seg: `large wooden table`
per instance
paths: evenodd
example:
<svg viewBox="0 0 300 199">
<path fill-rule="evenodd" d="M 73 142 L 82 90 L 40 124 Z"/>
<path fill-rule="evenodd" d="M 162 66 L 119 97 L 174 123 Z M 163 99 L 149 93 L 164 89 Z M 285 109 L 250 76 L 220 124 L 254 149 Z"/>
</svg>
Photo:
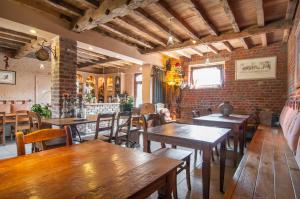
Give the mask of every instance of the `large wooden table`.
<svg viewBox="0 0 300 199">
<path fill-rule="evenodd" d="M 233 156 L 234 162 L 234 166 L 238 165 L 237 164 L 238 154 L 238 142 L 239 144 L 239 150 L 241 155 L 243 155 L 244 151 L 245 130 L 249 116 L 250 115 L 242 115 L 232 114 L 228 117 L 225 117 L 220 114 L 210 114 L 210 115 L 193 118 L 193 123 L 197 125 L 208 126 L 213 126 L 223 128 L 228 128 L 232 129 L 234 140 L 234 152 Z"/>
<path fill-rule="evenodd" d="M 151 152 L 150 147 L 151 141 L 163 142 L 169 144 L 191 148 L 201 150 L 203 151 L 202 173 L 203 195 L 204 199 L 209 199 L 210 180 L 210 176 L 211 152 L 213 148 L 221 142 L 220 163 L 220 191 L 224 192 L 223 191 L 224 177 L 225 168 L 226 150 L 226 142 L 227 134 L 231 131 L 230 129 L 210 127 L 173 123 L 164 125 L 150 128 L 144 134 L 144 152 Z"/>
<path fill-rule="evenodd" d="M 57 199 L 68 198 L 145 198 L 154 192 L 159 189 L 164 198 L 171 198 L 172 186 L 174 186 L 176 174 L 176 169 L 181 163 L 180 161 L 164 158 L 141 152 L 135 151 L 100 141 L 94 141 L 68 147 L 64 147 L 0 161 L 0 174 L 1 178 L 0 195 L 0 199 L 23 198 L 37 198 L 50 199 L 57 198 Z"/>
</svg>

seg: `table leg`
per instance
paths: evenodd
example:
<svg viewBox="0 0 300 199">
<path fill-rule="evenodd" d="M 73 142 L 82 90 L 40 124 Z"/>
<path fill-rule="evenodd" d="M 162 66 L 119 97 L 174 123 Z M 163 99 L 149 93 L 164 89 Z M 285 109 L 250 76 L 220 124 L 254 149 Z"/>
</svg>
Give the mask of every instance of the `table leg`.
<svg viewBox="0 0 300 199">
<path fill-rule="evenodd" d="M 148 138 L 147 133 L 143 133 L 143 152 L 151 153 L 151 143 L 149 139 L 148 141 Z"/>
<path fill-rule="evenodd" d="M 174 170 L 173 170 L 167 174 L 166 179 L 166 185 L 162 188 L 158 190 L 158 198 L 161 199 L 172 199 L 172 191 L 174 191 L 176 184 L 176 180 L 177 172 L 175 168 Z M 178 199 L 176 197 L 176 194 L 174 194 L 174 199 Z"/>
<path fill-rule="evenodd" d="M 77 134 L 79 138 L 79 142 L 83 142 L 82 141 L 80 133 L 77 128 L 76 125 L 71 125 L 71 128 L 73 132 L 74 130 L 75 134 Z"/>
<path fill-rule="evenodd" d="M 238 153 L 237 148 L 238 148 L 239 134 L 239 127 L 237 126 L 236 128 L 236 125 L 233 129 L 234 139 L 234 152 L 233 156 L 234 166 L 235 168 L 237 164 Z"/>
<path fill-rule="evenodd" d="M 202 175 L 203 193 L 203 199 L 209 199 L 210 185 L 211 165 L 211 152 L 212 148 L 206 147 L 203 151 L 202 171 Z"/>
<path fill-rule="evenodd" d="M 225 140 L 221 143 L 220 156 L 220 192 L 224 192 L 223 188 L 224 182 L 225 167 L 226 155 L 226 139 L 223 139 Z"/>
<path fill-rule="evenodd" d="M 245 132 L 244 123 L 241 129 L 239 129 L 239 151 L 241 156 L 243 156 L 244 152 L 244 142 Z"/>
</svg>

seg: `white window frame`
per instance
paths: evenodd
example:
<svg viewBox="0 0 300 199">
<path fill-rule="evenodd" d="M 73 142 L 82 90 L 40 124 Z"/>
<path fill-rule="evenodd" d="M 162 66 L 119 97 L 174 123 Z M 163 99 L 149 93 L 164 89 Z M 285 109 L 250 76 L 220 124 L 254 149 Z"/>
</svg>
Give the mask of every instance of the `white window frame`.
<svg viewBox="0 0 300 199">
<path fill-rule="evenodd" d="M 214 62 L 207 64 L 201 63 L 203 64 L 193 64 L 189 65 L 188 72 L 188 82 L 191 86 L 192 82 L 193 84 L 192 79 L 192 72 L 193 68 L 202 68 L 200 67 L 206 68 L 216 66 L 220 66 L 222 67 L 221 71 L 222 79 L 221 85 L 215 86 L 205 86 L 200 88 L 196 88 L 199 90 L 200 89 L 210 89 L 214 88 L 216 89 L 223 88 L 225 80 L 225 61 L 221 61 L 219 62 Z"/>
</svg>

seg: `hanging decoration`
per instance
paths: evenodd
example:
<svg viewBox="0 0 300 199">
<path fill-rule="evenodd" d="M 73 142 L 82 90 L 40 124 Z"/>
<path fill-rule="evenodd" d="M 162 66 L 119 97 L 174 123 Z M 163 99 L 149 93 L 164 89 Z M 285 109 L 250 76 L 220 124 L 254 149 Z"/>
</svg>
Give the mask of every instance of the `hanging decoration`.
<svg viewBox="0 0 300 199">
<path fill-rule="evenodd" d="M 176 63 L 174 64 L 176 65 L 171 66 L 170 70 L 166 72 L 166 83 L 170 86 L 181 86 L 181 85 L 183 81 L 183 71 L 180 63 L 178 62 Z"/>
<path fill-rule="evenodd" d="M 4 58 L 4 60 L 3 60 L 5 63 L 5 70 L 8 70 L 9 66 L 8 61 L 9 61 L 9 57 L 5 55 Z"/>
</svg>

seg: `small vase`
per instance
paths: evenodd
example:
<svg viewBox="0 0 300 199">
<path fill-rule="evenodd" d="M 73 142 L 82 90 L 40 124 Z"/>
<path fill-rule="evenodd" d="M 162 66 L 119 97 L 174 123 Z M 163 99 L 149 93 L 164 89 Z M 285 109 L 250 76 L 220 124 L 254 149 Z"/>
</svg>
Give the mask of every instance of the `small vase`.
<svg viewBox="0 0 300 199">
<path fill-rule="evenodd" d="M 225 101 L 225 102 L 219 105 L 219 110 L 221 114 L 225 117 L 231 116 L 230 115 L 233 111 L 233 107 L 230 103 L 229 101 Z"/>
</svg>

